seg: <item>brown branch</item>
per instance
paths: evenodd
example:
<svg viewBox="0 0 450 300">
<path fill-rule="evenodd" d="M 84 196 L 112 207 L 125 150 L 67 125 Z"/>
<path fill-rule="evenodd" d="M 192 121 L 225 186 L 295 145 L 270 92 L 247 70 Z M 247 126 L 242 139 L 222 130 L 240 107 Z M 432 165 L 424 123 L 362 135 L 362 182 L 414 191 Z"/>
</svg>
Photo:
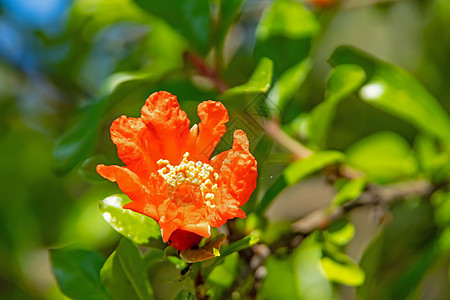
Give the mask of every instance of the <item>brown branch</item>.
<svg viewBox="0 0 450 300">
<path fill-rule="evenodd" d="M 292 225 L 292 231 L 304 235 L 310 234 L 317 229 L 324 229 L 335 220 L 340 218 L 346 213 L 356 208 L 363 206 L 384 206 L 392 202 L 410 197 L 411 196 L 429 196 L 434 190 L 434 186 L 426 180 L 417 180 L 394 184 L 386 186 L 380 186 L 372 185 L 364 192 L 361 195 L 357 200 L 350 202 L 338 207 L 335 207 L 330 210 L 328 208 L 315 210 L 303 217 Z"/>
<path fill-rule="evenodd" d="M 193 53 L 186 51 L 184 54 L 184 60 L 192 64 L 199 74 L 203 76 L 207 77 L 213 82 L 214 86 L 220 93 L 224 93 L 228 88 L 227 84 L 222 80 L 215 70 L 208 65 L 206 63 L 201 57 Z"/>
</svg>

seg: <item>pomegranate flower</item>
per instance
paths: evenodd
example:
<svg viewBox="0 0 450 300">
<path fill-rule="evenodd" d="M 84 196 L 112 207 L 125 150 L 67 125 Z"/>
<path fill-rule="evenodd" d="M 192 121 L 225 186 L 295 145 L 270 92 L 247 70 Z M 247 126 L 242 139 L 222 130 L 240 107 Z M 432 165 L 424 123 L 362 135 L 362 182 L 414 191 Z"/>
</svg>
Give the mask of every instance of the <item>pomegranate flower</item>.
<svg viewBox="0 0 450 300">
<path fill-rule="evenodd" d="M 189 249 L 198 244 L 203 237 L 209 238 L 211 227 L 220 227 L 230 219 L 237 217 L 244 218 L 245 214 L 239 207 L 246 203 L 256 186 L 257 170 L 256 160 L 249 151 L 249 144 L 246 134 L 241 130 L 235 130 L 232 149 L 223 152 L 210 159 L 211 154 L 226 130 L 225 124 L 229 120 L 227 111 L 221 102 L 207 101 L 198 104 L 198 114 L 201 120 L 199 124 L 191 126 L 186 114 L 179 106 L 176 96 L 161 90 L 149 96 L 142 109 L 140 118 L 129 118 L 123 115 L 112 123 L 110 130 L 112 140 L 116 146 L 119 157 L 126 166 L 106 166 L 102 164 L 97 166 L 97 172 L 106 179 L 117 183 L 120 189 L 133 200 L 123 207 L 148 216 L 159 222 L 163 240 L 179 250 Z"/>
</svg>

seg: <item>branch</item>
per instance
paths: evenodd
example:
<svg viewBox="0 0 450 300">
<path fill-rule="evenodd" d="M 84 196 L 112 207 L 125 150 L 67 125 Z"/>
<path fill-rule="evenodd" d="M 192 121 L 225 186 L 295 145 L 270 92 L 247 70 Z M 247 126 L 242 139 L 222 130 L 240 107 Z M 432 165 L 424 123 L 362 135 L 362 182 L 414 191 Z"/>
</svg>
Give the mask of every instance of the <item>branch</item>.
<svg viewBox="0 0 450 300">
<path fill-rule="evenodd" d="M 412 196 L 429 196 L 434 190 L 434 186 L 426 180 L 417 180 L 415 181 L 404 182 L 385 186 L 372 185 L 356 200 L 334 208 L 331 211 L 327 208 L 320 209 L 313 211 L 294 223 L 292 226 L 293 232 L 300 233 L 303 235 L 307 235 L 318 229 L 324 229 L 335 220 L 340 218 L 346 213 L 356 208 L 363 206 L 376 206 L 380 205 L 384 206 L 395 201 L 403 199 Z"/>
<path fill-rule="evenodd" d="M 220 93 L 224 93 L 228 88 L 227 84 L 223 81 L 214 69 L 207 65 L 205 61 L 199 56 L 195 54 L 188 51 L 187 50 L 184 54 L 184 58 L 187 62 L 191 63 L 200 75 L 207 77 L 212 81 L 215 87 Z"/>
</svg>

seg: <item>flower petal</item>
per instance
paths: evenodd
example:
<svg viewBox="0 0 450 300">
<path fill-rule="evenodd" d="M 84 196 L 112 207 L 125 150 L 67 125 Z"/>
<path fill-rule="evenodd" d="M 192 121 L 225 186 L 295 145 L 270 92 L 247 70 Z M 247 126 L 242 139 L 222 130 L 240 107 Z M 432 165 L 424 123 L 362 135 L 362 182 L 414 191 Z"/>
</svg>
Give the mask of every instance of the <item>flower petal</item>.
<svg viewBox="0 0 450 300">
<path fill-rule="evenodd" d="M 152 151 L 148 151 L 140 138 L 142 133 L 146 128 L 145 124 L 138 118 L 127 118 L 126 116 L 122 116 L 112 122 L 110 130 L 112 140 L 116 146 L 119 158 L 135 173 L 140 175 L 140 177 L 145 178 L 149 176 L 151 172 L 156 170 L 156 155 L 151 160 Z"/>
<path fill-rule="evenodd" d="M 197 111 L 201 121 L 199 124 L 199 131 L 196 146 L 196 158 L 205 162 L 208 161 L 216 146 L 226 131 L 226 126 L 224 125 L 228 122 L 229 118 L 227 110 L 221 102 L 213 101 L 204 101 L 198 105 Z"/>
<path fill-rule="evenodd" d="M 165 91 L 161 91 L 151 94 L 148 98 L 141 111 L 141 118 L 147 129 L 142 136 L 146 141 L 146 148 L 157 153 L 158 158 L 168 159 L 173 164 L 178 164 L 181 160 L 181 158 L 184 153 L 189 133 L 189 126 L 190 122 L 187 117 L 186 113 L 182 111 L 177 101 L 177 97 Z"/>
<path fill-rule="evenodd" d="M 234 143 L 233 141 L 232 151 L 227 152 L 227 156 L 223 161 L 220 171 L 220 176 L 219 180 L 222 186 L 228 187 L 228 191 L 232 197 L 238 201 L 240 206 L 246 203 L 256 186 L 257 178 L 257 163 L 254 157 L 249 151 L 249 143 L 246 134 L 241 130 L 236 130 L 234 133 Z"/>
<path fill-rule="evenodd" d="M 149 194 L 149 192 L 145 186 L 142 183 L 138 175 L 128 169 L 129 168 L 114 165 L 108 166 L 101 164 L 96 167 L 97 172 L 103 177 L 113 182 L 117 182 L 120 189 L 132 200 L 138 203 L 145 203 Z"/>
</svg>

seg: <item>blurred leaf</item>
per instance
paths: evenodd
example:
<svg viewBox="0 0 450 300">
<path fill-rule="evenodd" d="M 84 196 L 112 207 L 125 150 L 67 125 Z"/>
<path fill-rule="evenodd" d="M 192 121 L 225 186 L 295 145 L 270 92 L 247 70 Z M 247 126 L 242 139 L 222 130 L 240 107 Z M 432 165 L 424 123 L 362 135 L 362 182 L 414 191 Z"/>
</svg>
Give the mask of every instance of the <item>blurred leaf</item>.
<svg viewBox="0 0 450 300">
<path fill-rule="evenodd" d="M 143 263 L 143 260 L 139 251 L 135 245 L 129 240 L 123 237 L 114 253 L 113 252 L 102 268 L 100 273 L 102 281 L 110 294 L 114 295 L 114 299 L 139 299 L 144 300 L 149 299 L 153 299 L 153 294 L 147 278 L 146 267 Z"/>
<path fill-rule="evenodd" d="M 437 230 L 433 223 L 433 209 L 427 201 L 403 201 L 391 206 L 392 220 L 367 248 L 361 260 L 360 265 L 366 273 L 366 282 L 357 289 L 358 299 L 384 299 L 389 300 L 408 299 L 408 296 L 416 292 L 423 277 L 441 256 L 435 242 Z"/>
<path fill-rule="evenodd" d="M 347 160 L 349 164 L 367 173 L 378 181 L 382 183 L 414 175 L 417 171 L 417 163 L 413 155 L 409 144 L 398 134 L 391 132 L 379 132 L 365 138 L 357 142 L 347 150 Z"/>
<path fill-rule="evenodd" d="M 153 248 L 149 248 L 149 249 L 148 253 L 146 253 L 143 259 L 145 267 L 147 269 L 152 266 L 156 263 L 164 259 L 164 251 L 160 249 Z"/>
<path fill-rule="evenodd" d="M 209 49 L 210 29 L 211 25 L 210 14 L 210 5 L 209 1 L 205 0 L 194 1 L 184 0 L 146 1 L 148 0 L 134 0 L 138 5 L 151 14 L 163 19 L 178 32 L 191 42 L 191 46 L 196 49 L 199 53 L 203 55 L 207 53 Z"/>
<path fill-rule="evenodd" d="M 271 85 L 272 79 L 273 67 L 273 63 L 270 59 L 266 58 L 262 58 L 255 69 L 247 83 L 228 89 L 221 97 L 225 99 L 231 96 L 236 95 L 250 93 L 266 93 L 269 89 Z"/>
<path fill-rule="evenodd" d="M 275 83 L 273 88 L 270 90 L 268 98 L 268 105 L 274 105 L 278 111 L 282 112 L 282 108 L 286 106 L 288 100 L 295 94 L 298 89 L 303 83 L 312 67 L 312 62 L 310 59 L 306 58 L 287 70 L 282 74 Z"/>
<path fill-rule="evenodd" d="M 86 181 L 95 182 L 103 182 L 104 180 L 96 171 L 96 167 L 97 165 L 106 161 L 106 157 L 102 155 L 95 155 L 85 159 L 78 170 L 77 169 L 78 174 L 83 177 Z"/>
<path fill-rule="evenodd" d="M 353 179 L 344 184 L 339 190 L 337 194 L 334 197 L 332 201 L 332 205 L 339 206 L 346 202 L 347 202 L 355 200 L 361 195 L 365 188 L 367 184 L 367 178 L 365 177 L 361 177 L 359 178 Z"/>
<path fill-rule="evenodd" d="M 318 32 L 320 28 L 318 23 L 312 13 L 304 7 L 301 3 L 287 0 L 278 0 L 265 10 L 258 25 L 256 35 L 259 40 L 266 40 L 273 36 L 285 36 L 292 39 L 308 37 Z"/>
<path fill-rule="evenodd" d="M 322 257 L 321 262 L 322 266 L 329 280 L 342 284 L 350 286 L 358 286 L 364 283 L 365 274 L 361 268 L 349 259 L 343 262 L 343 261 L 338 262 L 328 257 Z"/>
<path fill-rule="evenodd" d="M 226 239 L 226 235 L 223 234 L 209 240 L 206 244 L 198 249 L 192 249 L 194 250 L 188 249 L 180 251 L 180 256 L 185 262 L 189 263 L 193 263 L 202 261 L 210 259 L 215 257 L 220 256 L 219 250 L 221 245 Z"/>
<path fill-rule="evenodd" d="M 225 39 L 229 29 L 236 17 L 239 13 L 242 6 L 245 0 L 220 0 L 220 5 L 219 14 L 216 37 L 215 37 L 220 48 L 222 45 Z"/>
<path fill-rule="evenodd" d="M 183 289 L 177 294 L 175 300 L 194 300 L 196 299 L 195 295 L 191 292 Z"/>
<path fill-rule="evenodd" d="M 285 179 L 289 186 L 295 184 L 306 177 L 318 171 L 331 164 L 334 164 L 343 161 L 345 157 L 343 153 L 336 151 L 324 151 L 315 153 L 305 158 L 296 161 L 291 164 L 285 169 L 284 174 Z"/>
<path fill-rule="evenodd" d="M 281 175 L 275 182 L 265 193 L 257 209 L 257 215 L 262 216 L 266 210 L 270 205 L 272 202 L 281 191 L 288 186 L 288 182 L 286 181 L 285 176 Z"/>
<path fill-rule="evenodd" d="M 267 270 L 267 274 L 262 283 L 257 295 L 257 300 L 286 299 L 298 299 L 298 293 L 296 287 L 296 283 L 293 266 L 294 259 L 292 255 L 285 258 L 278 258 L 272 255 L 265 260 L 264 266 Z"/>
<path fill-rule="evenodd" d="M 215 265 L 211 272 L 208 276 L 206 280 L 207 288 L 207 294 L 213 299 L 225 299 L 225 295 L 230 292 L 229 291 L 238 274 L 239 265 L 240 263 L 239 258 L 239 254 L 235 252 L 223 258 L 223 263 Z"/>
<path fill-rule="evenodd" d="M 74 126 L 62 135 L 60 139 L 56 142 L 53 154 L 55 159 L 55 171 L 60 175 L 64 175 L 71 171 L 77 165 L 91 152 L 97 141 L 99 124 L 105 108 L 105 101 L 102 99 L 91 102 L 88 106 L 83 108 L 77 121 Z"/>
<path fill-rule="evenodd" d="M 435 208 L 434 215 L 435 222 L 437 226 L 445 227 L 446 225 L 450 225 L 450 192 L 442 191 L 444 190 L 440 190 L 432 194 L 431 201 Z"/>
<path fill-rule="evenodd" d="M 335 112 L 340 101 L 341 101 L 358 89 L 366 78 L 364 70 L 357 65 L 352 65 L 337 65 L 331 72 L 327 81 L 327 88 L 325 96 L 325 101 L 316 106 L 312 111 L 308 120 L 307 128 L 308 130 L 308 140 L 316 146 L 321 149 L 325 148 L 327 135 L 334 118 Z"/>
<path fill-rule="evenodd" d="M 355 228 L 353 224 L 343 219 L 341 219 L 334 222 L 324 231 L 324 235 L 326 240 L 336 245 L 341 246 L 348 244 L 353 238 L 355 233 Z"/>
<path fill-rule="evenodd" d="M 258 24 L 256 31 L 256 35 L 257 41 L 255 47 L 255 53 L 257 57 L 268 57 L 275 63 L 274 76 L 276 79 L 274 90 L 269 94 L 269 100 L 281 111 L 289 100 L 304 81 L 311 67 L 311 61 L 307 58 L 311 48 L 311 39 L 319 32 L 320 27 L 313 13 L 306 9 L 302 3 L 296 1 L 284 0 L 278 0 L 273 2 L 270 6 L 266 8 Z"/>
<path fill-rule="evenodd" d="M 414 141 L 414 148 L 417 154 L 417 158 L 422 171 L 429 175 L 433 181 L 437 182 L 441 182 L 448 178 L 450 173 L 450 152 L 446 151 L 439 151 L 435 138 L 428 135 L 419 133 Z"/>
<path fill-rule="evenodd" d="M 129 199 L 126 195 L 120 194 L 110 196 L 99 202 L 99 208 L 105 220 L 118 232 L 138 244 L 143 244 L 148 243 L 151 238 L 160 240 L 160 231 L 158 223 L 153 219 L 147 216 L 128 209 L 123 209 L 123 205 L 131 201 Z"/>
<path fill-rule="evenodd" d="M 305 238 L 300 245 L 294 252 L 294 262 L 293 264 L 297 288 L 299 295 L 299 299 L 310 300 L 308 299 L 323 300 L 333 299 L 332 287 L 325 275 L 321 262 L 322 253 L 320 244 L 316 240 L 317 236 L 314 234 Z"/>
<path fill-rule="evenodd" d="M 364 68 L 365 72 L 368 77 L 368 81 L 360 90 L 359 95 L 363 101 L 395 116 L 415 126 L 419 129 L 440 139 L 447 144 L 450 139 L 450 120 L 448 115 L 437 100 L 412 76 L 404 70 L 396 66 L 378 60 L 354 48 L 348 47 L 339 47 L 332 55 L 330 59 L 331 64 L 335 65 L 348 64 L 356 64 Z"/>
<path fill-rule="evenodd" d="M 50 257 L 52 264 L 53 270 L 59 286 L 62 292 L 69 297 L 73 299 L 112 299 L 106 291 L 100 279 L 100 270 L 106 259 L 99 254 L 91 251 L 77 249 L 64 248 L 60 249 L 54 249 L 50 250 Z"/>
</svg>

